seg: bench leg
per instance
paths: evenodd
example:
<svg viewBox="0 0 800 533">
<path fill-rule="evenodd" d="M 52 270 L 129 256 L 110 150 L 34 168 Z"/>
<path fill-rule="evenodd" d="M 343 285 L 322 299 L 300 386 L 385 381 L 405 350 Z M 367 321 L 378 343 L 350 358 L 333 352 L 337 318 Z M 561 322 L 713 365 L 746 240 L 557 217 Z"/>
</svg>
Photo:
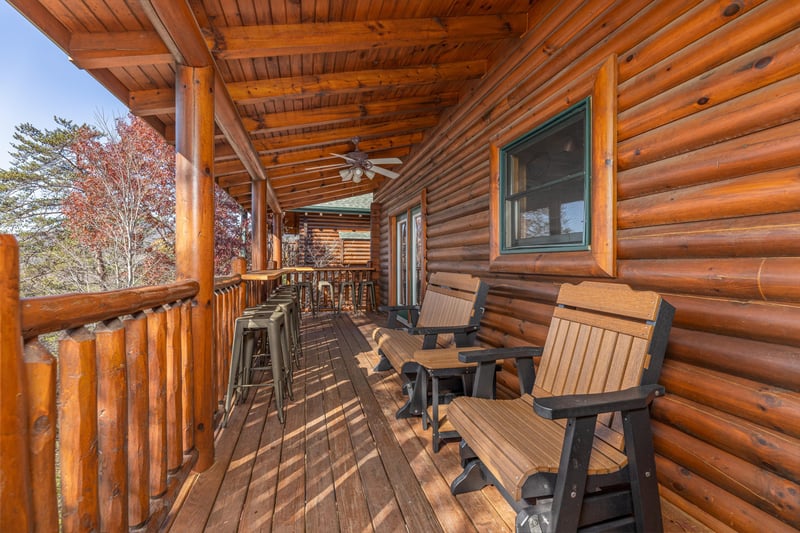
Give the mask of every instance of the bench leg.
<svg viewBox="0 0 800 533">
<path fill-rule="evenodd" d="M 393 368 L 391 364 L 387 358 L 381 352 L 381 358 L 378 364 L 372 369 L 377 372 L 382 372 L 390 370 Z"/>
<path fill-rule="evenodd" d="M 463 471 L 459 476 L 455 478 L 451 484 L 451 493 L 454 495 L 480 490 L 489 484 L 484 474 L 479 460 L 473 460 L 467 463 Z"/>
<path fill-rule="evenodd" d="M 408 401 L 396 412 L 396 418 L 399 419 L 421 416 L 428 399 L 423 400 L 422 395 L 428 393 L 423 370 L 419 370 L 416 374 L 415 383 L 408 382 L 404 386 L 408 392 Z"/>
</svg>

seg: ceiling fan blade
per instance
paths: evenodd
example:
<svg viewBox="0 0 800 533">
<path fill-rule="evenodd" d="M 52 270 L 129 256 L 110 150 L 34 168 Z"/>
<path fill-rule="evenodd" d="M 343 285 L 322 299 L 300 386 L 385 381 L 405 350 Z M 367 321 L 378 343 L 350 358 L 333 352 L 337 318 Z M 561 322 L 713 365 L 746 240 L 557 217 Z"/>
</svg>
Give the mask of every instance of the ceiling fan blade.
<svg viewBox="0 0 800 533">
<path fill-rule="evenodd" d="M 373 165 L 396 164 L 402 164 L 403 162 L 401 159 L 395 157 L 391 158 L 382 158 L 370 159 Z"/>
<path fill-rule="evenodd" d="M 399 177 L 399 173 L 377 166 L 373 165 L 371 168 L 371 170 L 377 173 L 392 179 Z"/>
<path fill-rule="evenodd" d="M 341 158 L 351 163 L 356 161 L 356 160 L 346 155 L 331 153 L 331 155 Z"/>
</svg>

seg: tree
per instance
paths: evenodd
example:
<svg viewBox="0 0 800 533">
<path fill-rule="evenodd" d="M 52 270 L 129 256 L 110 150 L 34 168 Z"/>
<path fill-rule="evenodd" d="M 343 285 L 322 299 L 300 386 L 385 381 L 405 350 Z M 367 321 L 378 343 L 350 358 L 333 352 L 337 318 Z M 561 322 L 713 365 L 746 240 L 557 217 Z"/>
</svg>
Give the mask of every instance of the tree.
<svg viewBox="0 0 800 533">
<path fill-rule="evenodd" d="M 75 125 L 67 120 L 56 118 L 57 129 L 41 131 L 26 123 L 16 127 L 12 170 L 0 170 L 0 231 L 16 233 L 20 241 L 23 283 L 22 292 L 27 296 L 68 292 L 85 292 L 164 283 L 174 279 L 175 150 L 142 120 L 130 116 L 97 128 Z M 232 256 L 241 255 L 245 230 L 241 208 L 222 189 L 216 188 L 215 265 L 217 273 L 228 273 Z"/>
</svg>

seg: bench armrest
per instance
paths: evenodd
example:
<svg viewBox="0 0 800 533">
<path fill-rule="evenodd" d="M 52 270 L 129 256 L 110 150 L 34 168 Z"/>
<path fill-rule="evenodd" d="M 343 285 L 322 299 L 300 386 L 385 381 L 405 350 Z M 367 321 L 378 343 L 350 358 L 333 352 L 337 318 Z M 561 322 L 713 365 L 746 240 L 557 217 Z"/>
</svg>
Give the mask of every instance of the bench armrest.
<svg viewBox="0 0 800 533">
<path fill-rule="evenodd" d="M 419 316 L 420 306 L 418 305 L 398 305 L 394 306 L 379 306 L 379 311 L 388 313 L 387 328 L 398 329 L 404 328 L 405 326 L 398 322 L 397 317 L 400 312 L 404 311 L 408 311 L 408 318 L 411 324 L 415 325 Z"/>
<path fill-rule="evenodd" d="M 439 334 L 454 334 L 456 345 L 466 345 L 465 342 L 468 342 L 468 336 L 475 333 L 479 329 L 479 325 L 466 325 L 464 326 L 450 326 L 428 327 L 420 327 L 402 328 L 408 333 L 414 335 L 420 335 L 424 336 L 422 349 L 431 349 L 436 348 Z"/>
<path fill-rule="evenodd" d="M 542 351 L 542 347 L 532 346 L 526 346 L 522 347 L 496 348 L 463 352 L 459 352 L 458 357 L 460 362 L 469 363 L 494 362 L 501 359 L 518 359 L 524 357 L 532 357 L 541 355 Z"/>
<path fill-rule="evenodd" d="M 632 388 L 620 391 L 592 394 L 555 396 L 534 399 L 534 410 L 538 415 L 548 419 L 575 418 L 589 416 L 618 411 L 628 411 L 646 408 L 655 397 L 664 395 L 664 387 L 656 384 L 651 384 Z"/>
</svg>

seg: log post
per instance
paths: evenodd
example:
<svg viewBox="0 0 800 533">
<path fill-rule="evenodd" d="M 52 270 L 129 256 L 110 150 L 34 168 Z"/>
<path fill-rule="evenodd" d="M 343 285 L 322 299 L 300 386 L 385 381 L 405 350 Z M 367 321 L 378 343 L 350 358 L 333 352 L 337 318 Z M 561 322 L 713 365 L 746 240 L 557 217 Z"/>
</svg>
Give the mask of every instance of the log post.
<svg viewBox="0 0 800 533">
<path fill-rule="evenodd" d="M 262 270 L 267 268 L 268 255 L 267 210 L 267 183 L 256 179 L 252 184 L 252 214 L 251 218 L 252 222 L 252 247 L 251 258 L 253 270 Z"/>
<path fill-rule="evenodd" d="M 272 255 L 271 259 L 275 264 L 275 268 L 279 269 L 282 268 L 282 244 L 283 222 L 282 213 L 273 212 L 273 231 L 271 236 L 272 242 Z"/>
<path fill-rule="evenodd" d="M 176 102 L 176 273 L 178 279 L 193 279 L 200 283 L 192 315 L 193 343 L 195 445 L 198 452 L 197 471 L 207 470 L 214 462 L 213 418 L 214 408 L 212 365 L 213 343 L 212 317 L 214 288 L 214 191 L 213 168 L 214 124 L 214 72 L 212 67 L 195 68 L 177 65 Z"/>
<path fill-rule="evenodd" d="M 19 287 L 19 254 L 16 241 L 12 235 L 0 235 L 0 266 L 4 274 L 0 280 L 0 374 L 2 378 L 0 389 L 0 454 L 0 471 L 2 475 L 0 486 L 0 531 L 33 531 L 32 498 L 27 420 L 27 412 L 20 316 Z"/>
</svg>

